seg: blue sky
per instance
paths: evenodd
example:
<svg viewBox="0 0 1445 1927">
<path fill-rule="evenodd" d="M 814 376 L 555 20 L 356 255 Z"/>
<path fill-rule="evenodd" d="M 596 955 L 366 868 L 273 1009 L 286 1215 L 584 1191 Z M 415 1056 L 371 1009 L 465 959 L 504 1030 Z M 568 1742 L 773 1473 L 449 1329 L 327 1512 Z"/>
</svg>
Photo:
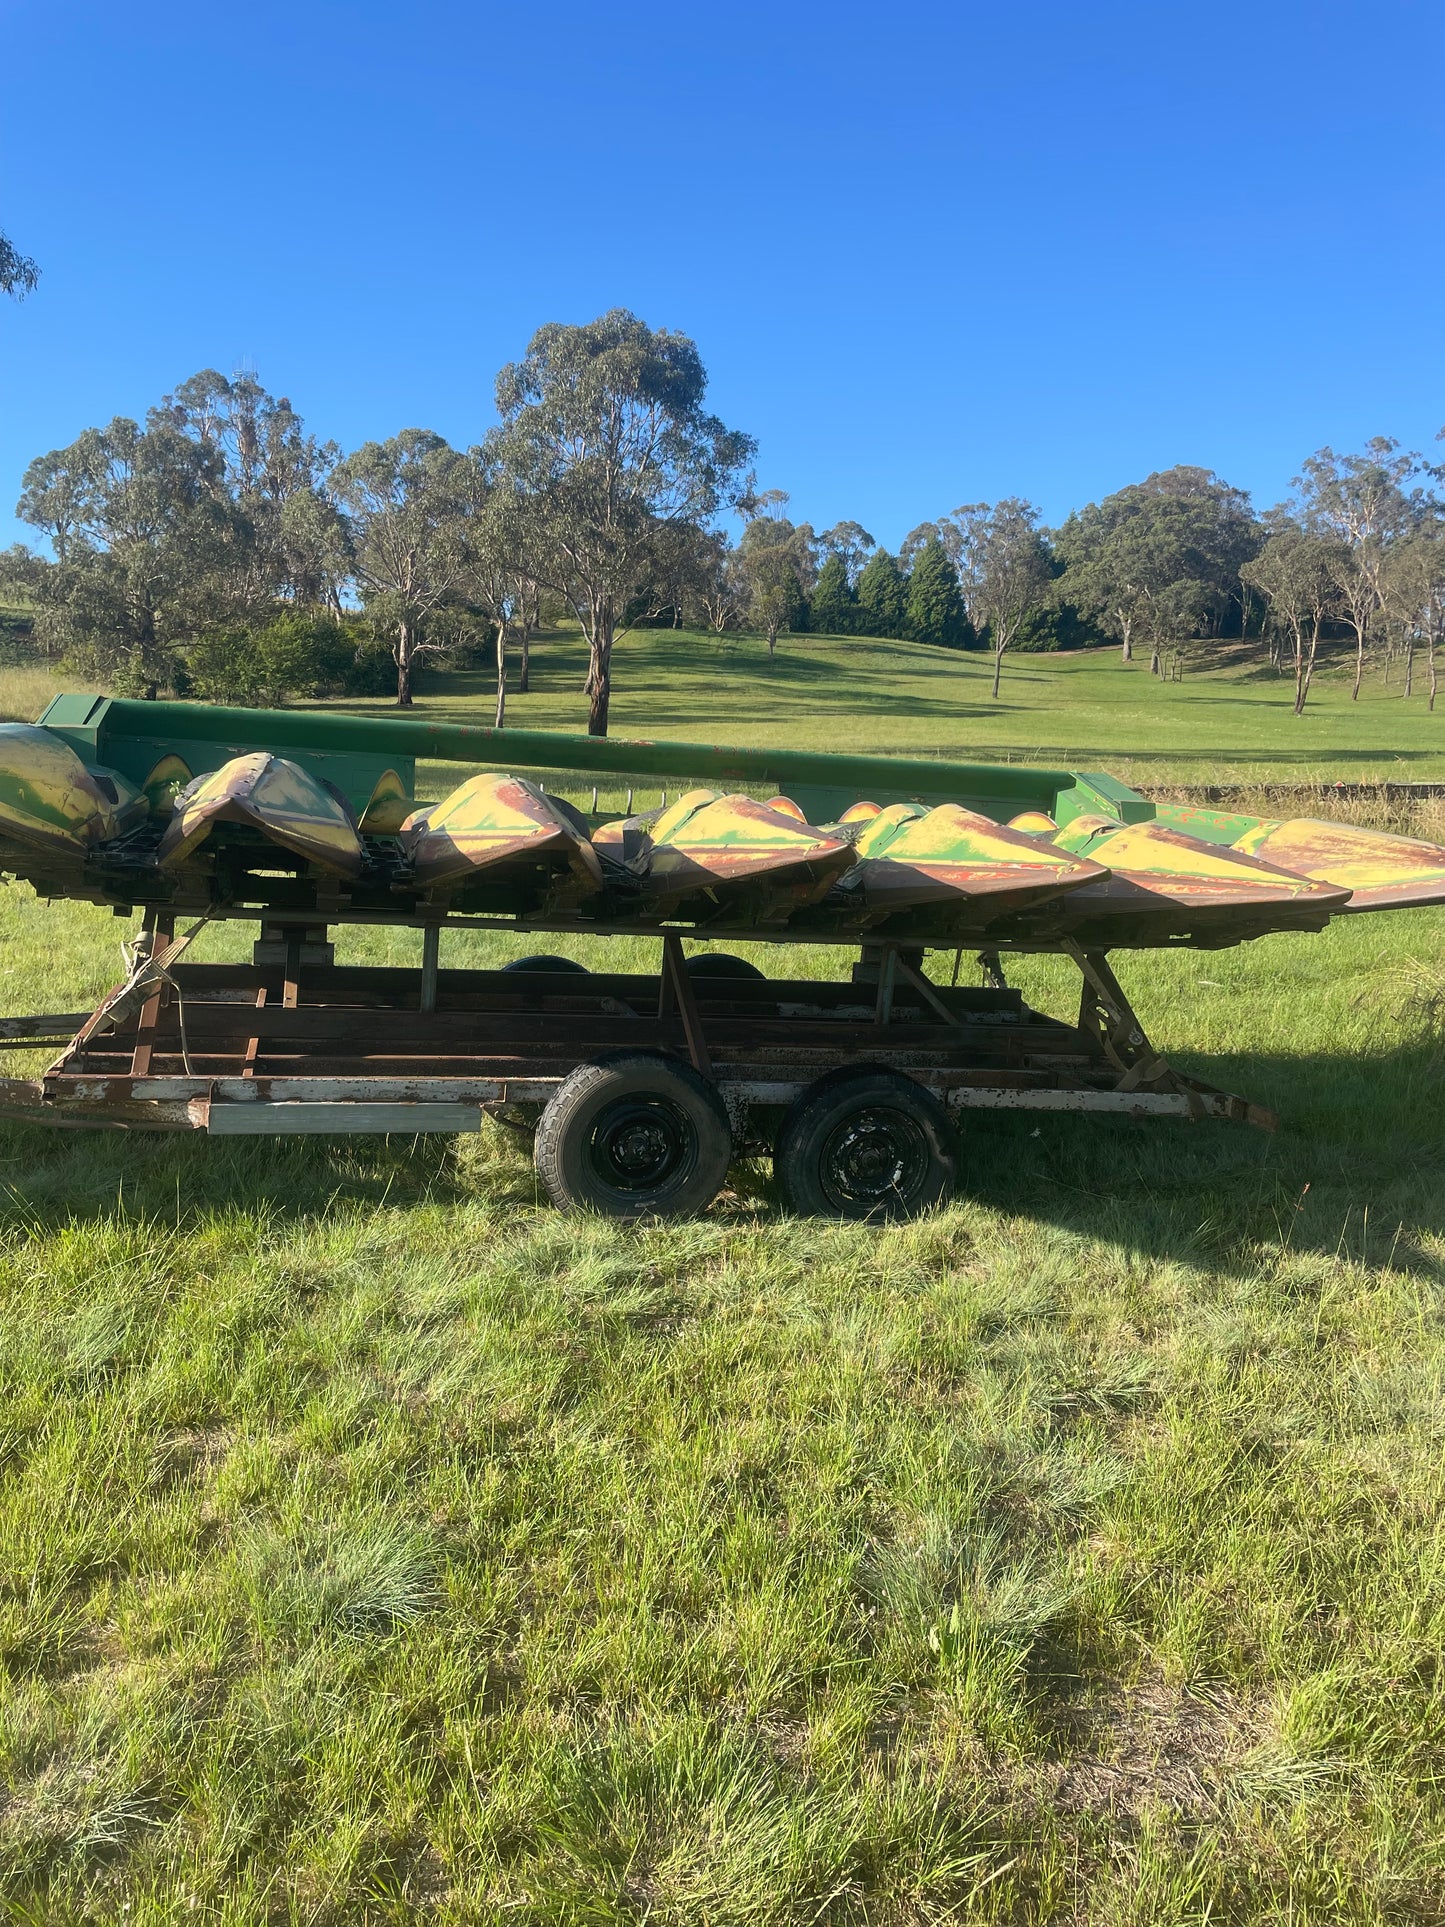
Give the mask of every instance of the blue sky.
<svg viewBox="0 0 1445 1927">
<path fill-rule="evenodd" d="M 853 516 L 892 546 L 916 522 L 966 501 L 1023 493 L 1052 519 L 1157 467 L 1200 462 L 1271 502 L 1310 450 L 1383 432 L 1426 447 L 1445 421 L 1444 10 L 1437 2 L 974 0 L 881 7 L 793 4 L 407 4 L 0 4 L 0 226 L 43 266 L 41 288 L 21 306 L 0 302 L 0 544 L 24 532 L 8 519 L 27 460 L 116 413 L 136 414 L 197 368 L 247 366 L 344 446 L 421 425 L 468 444 L 490 424 L 493 374 L 545 319 L 584 320 L 616 304 L 697 338 L 718 414 L 760 438 L 760 476 L 818 525 Z"/>
</svg>

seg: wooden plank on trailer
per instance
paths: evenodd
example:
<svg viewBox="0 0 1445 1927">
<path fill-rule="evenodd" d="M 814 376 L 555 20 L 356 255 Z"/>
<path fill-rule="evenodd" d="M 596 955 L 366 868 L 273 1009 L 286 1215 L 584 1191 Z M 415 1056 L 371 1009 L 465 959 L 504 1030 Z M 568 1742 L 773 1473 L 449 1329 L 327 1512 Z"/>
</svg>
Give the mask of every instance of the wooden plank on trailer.
<svg viewBox="0 0 1445 1927">
<path fill-rule="evenodd" d="M 580 1050 L 668 1044 L 687 1049 L 686 1029 L 679 1015 L 667 1020 L 621 1017 L 603 1013 L 429 1013 L 388 1011 L 382 1021 L 364 1026 L 372 1037 L 399 1052 L 430 1048 L 456 1054 L 467 1046 L 504 1038 L 511 1050 L 574 1046 Z M 869 1053 L 897 1047 L 941 1052 L 992 1053 L 1015 1059 L 1029 1048 L 1066 1041 L 1073 1049 L 1084 1047 L 1078 1033 L 1065 1027 L 1013 1024 L 959 1026 L 898 1020 L 896 1009 L 884 1044 L 877 1027 L 833 1019 L 707 1017 L 711 1055 L 719 1058 L 732 1049 L 777 1045 L 789 1050 L 805 1043 L 821 1048 Z M 247 1014 L 244 1006 L 207 1004 L 187 999 L 186 1021 L 193 1048 L 204 1048 L 209 1040 L 257 1034 L 264 1044 L 351 1041 L 358 1035 L 358 1013 L 334 1006 L 272 1007 Z"/>
<path fill-rule="evenodd" d="M 438 1007 L 492 1009 L 585 1008 L 606 998 L 649 1003 L 658 995 L 659 977 L 651 974 L 594 972 L 582 977 L 528 973 L 526 979 L 503 971 L 437 970 Z M 694 980 L 702 1007 L 732 1006 L 740 1016 L 783 998 L 788 1009 L 804 1004 L 827 1011 L 843 1005 L 873 1014 L 872 1000 L 849 981 L 794 979 L 702 979 Z M 303 965 L 299 975 L 302 1004 L 393 1003 L 399 1008 L 416 1009 L 421 975 L 414 967 L 371 965 Z M 187 962 L 171 969 L 186 994 L 230 998 L 251 993 L 263 982 L 277 994 L 283 978 L 279 967 Z M 952 1012 L 1023 1012 L 1021 991 L 929 984 Z M 894 993 L 897 1004 L 909 1002 L 906 986 Z"/>
</svg>

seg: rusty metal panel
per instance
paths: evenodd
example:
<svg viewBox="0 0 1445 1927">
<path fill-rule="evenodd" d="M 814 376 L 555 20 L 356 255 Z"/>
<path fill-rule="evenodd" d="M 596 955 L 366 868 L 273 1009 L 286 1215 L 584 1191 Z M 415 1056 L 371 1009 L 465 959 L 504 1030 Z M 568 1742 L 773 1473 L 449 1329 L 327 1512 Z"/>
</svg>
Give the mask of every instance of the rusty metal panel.
<svg viewBox="0 0 1445 1927">
<path fill-rule="evenodd" d="M 479 1105 L 447 1102 L 271 1101 L 260 1103 L 213 1101 L 208 1104 L 205 1128 L 214 1136 L 288 1135 L 461 1133 L 479 1131 L 483 1113 Z"/>
<path fill-rule="evenodd" d="M 1012 1110 L 1059 1113 L 1113 1114 L 1139 1117 L 1166 1116 L 1237 1119 L 1271 1131 L 1278 1125 L 1274 1113 L 1231 1094 L 1204 1089 L 1181 1092 L 1152 1092 L 1088 1089 L 1072 1090 L 958 1086 L 948 1091 L 945 1100 L 950 1108 Z"/>
</svg>

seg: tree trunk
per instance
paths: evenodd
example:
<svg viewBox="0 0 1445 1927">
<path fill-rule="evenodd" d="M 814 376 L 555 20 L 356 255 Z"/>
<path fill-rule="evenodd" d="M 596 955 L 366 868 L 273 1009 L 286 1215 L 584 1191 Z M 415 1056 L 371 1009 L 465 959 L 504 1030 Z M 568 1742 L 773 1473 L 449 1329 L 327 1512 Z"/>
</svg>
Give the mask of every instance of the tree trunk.
<svg viewBox="0 0 1445 1927">
<path fill-rule="evenodd" d="M 779 625 L 775 622 L 767 624 L 767 636 L 768 654 L 770 659 L 774 658 L 777 633 Z"/>
<path fill-rule="evenodd" d="M 992 698 L 997 699 L 1000 693 L 1001 670 L 1004 651 L 1007 645 L 1003 644 L 994 649 L 994 670 L 992 688 Z"/>
<path fill-rule="evenodd" d="M 1322 617 L 1317 613 L 1313 620 L 1301 691 L 1299 696 L 1297 713 L 1303 713 L 1312 681 L 1322 629 Z"/>
<path fill-rule="evenodd" d="M 1413 661 L 1415 638 L 1412 630 L 1404 637 L 1404 672 L 1403 697 L 1408 700 L 1412 694 L 1413 672 Z"/>
<path fill-rule="evenodd" d="M 1358 700 L 1363 674 L 1365 635 L 1363 623 L 1357 621 L 1354 624 L 1357 642 L 1355 670 L 1352 692 L 1352 701 Z"/>
<path fill-rule="evenodd" d="M 413 704 L 412 687 L 413 632 L 410 621 L 403 620 L 398 626 L 397 642 L 393 651 L 398 673 L 397 694 L 397 706 L 409 707 Z"/>
<path fill-rule="evenodd" d="M 1157 639 L 1152 642 L 1151 653 L 1150 673 L 1157 678 L 1162 678 L 1160 646 Z"/>
<path fill-rule="evenodd" d="M 496 641 L 497 690 L 494 726 L 499 729 L 505 727 L 506 685 L 507 676 L 505 646 L 507 624 L 498 619 Z"/>
<path fill-rule="evenodd" d="M 1428 645 L 1429 687 L 1428 708 L 1433 714 L 1437 691 L 1436 639 L 1432 632 Z"/>
<path fill-rule="evenodd" d="M 1120 616 L 1120 625 L 1122 637 L 1121 660 L 1124 664 L 1132 663 L 1132 619 L 1126 616 Z"/>
<path fill-rule="evenodd" d="M 530 621 L 524 621 L 522 629 L 520 658 L 517 688 L 519 694 L 529 693 L 530 685 L 530 646 L 532 627 Z"/>
<path fill-rule="evenodd" d="M 603 737 L 607 736 L 610 704 L 610 660 L 613 637 L 611 619 L 608 615 L 597 620 L 591 637 L 587 692 L 589 697 L 588 735 Z"/>
</svg>

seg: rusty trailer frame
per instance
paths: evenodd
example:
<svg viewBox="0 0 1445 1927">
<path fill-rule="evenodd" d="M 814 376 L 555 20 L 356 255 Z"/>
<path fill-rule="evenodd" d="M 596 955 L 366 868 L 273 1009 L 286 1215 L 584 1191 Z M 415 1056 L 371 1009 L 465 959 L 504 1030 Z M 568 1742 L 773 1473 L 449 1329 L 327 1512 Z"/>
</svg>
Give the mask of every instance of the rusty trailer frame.
<svg viewBox="0 0 1445 1927">
<path fill-rule="evenodd" d="M 997 956 L 984 957 L 985 986 L 937 986 L 923 974 L 921 953 L 892 945 L 865 950 L 851 982 L 696 977 L 687 969 L 680 935 L 663 934 L 657 975 L 441 969 L 437 925 L 424 929 L 421 968 L 335 964 L 323 929 L 265 925 L 251 965 L 183 962 L 192 931 L 179 937 L 165 912 L 149 913 L 129 980 L 91 1013 L 0 1020 L 0 1049 L 64 1048 L 37 1078 L 0 1078 L 0 1115 L 65 1126 L 206 1132 L 214 1136 L 373 1133 L 457 1133 L 476 1130 L 488 1113 L 515 1123 L 532 1121 L 576 1068 L 627 1052 L 653 1052 L 687 1065 L 723 1098 L 737 1149 L 771 1150 L 779 1116 L 829 1073 L 852 1067 L 899 1071 L 956 1114 L 977 1110 L 1234 1120 L 1273 1130 L 1272 1112 L 1179 1072 L 1153 1047 L 1103 953 L 1062 946 L 1081 972 L 1080 1011 L 1072 1024 L 1037 1013 L 1004 983 Z"/>
</svg>

